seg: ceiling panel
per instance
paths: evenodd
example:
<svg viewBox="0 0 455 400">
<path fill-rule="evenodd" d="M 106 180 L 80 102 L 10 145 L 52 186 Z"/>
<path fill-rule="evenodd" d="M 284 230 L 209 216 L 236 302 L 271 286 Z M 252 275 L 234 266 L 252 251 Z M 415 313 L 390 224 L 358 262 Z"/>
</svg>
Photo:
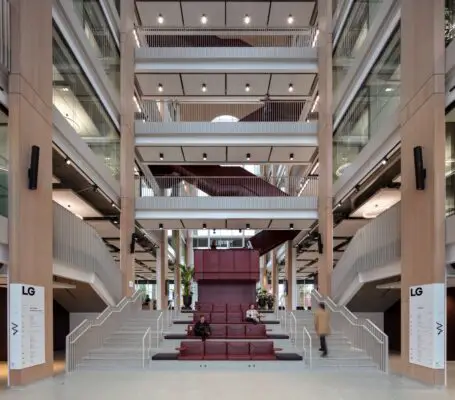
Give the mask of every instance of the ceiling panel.
<svg viewBox="0 0 455 400">
<path fill-rule="evenodd" d="M 153 260 L 155 259 L 153 255 L 153 254 L 149 253 L 151 252 L 146 252 L 136 251 L 134 255 L 134 258 L 138 260 L 144 261 L 145 260 Z"/>
<path fill-rule="evenodd" d="M 53 201 L 57 203 L 74 214 L 80 217 L 102 217 L 102 214 L 96 210 L 87 203 L 77 194 L 70 189 L 54 189 L 52 195 Z"/>
<path fill-rule="evenodd" d="M 246 1 L 240 2 L 232 2 L 230 1 L 226 3 L 226 18 L 227 26 L 232 28 L 241 27 L 250 27 L 254 28 L 261 27 L 267 27 L 268 16 L 269 12 L 270 4 L 269 2 L 250 2 Z M 250 16 L 251 20 L 249 24 L 245 26 L 244 18 L 247 13 Z"/>
<path fill-rule="evenodd" d="M 228 147 L 228 156 L 227 161 L 233 163 L 262 163 L 268 161 L 271 150 L 271 146 L 266 146 L 264 147 Z M 250 156 L 250 160 L 247 159 L 247 154 L 251 155 Z"/>
<path fill-rule="evenodd" d="M 334 236 L 343 237 L 350 237 L 355 235 L 358 230 L 369 222 L 371 222 L 367 219 L 344 219 L 334 228 L 333 233 Z"/>
<path fill-rule="evenodd" d="M 147 267 L 152 268 L 156 268 L 156 261 L 143 261 L 143 262 Z"/>
<path fill-rule="evenodd" d="M 269 21 L 269 27 L 306 27 L 310 25 L 310 20 L 314 10 L 315 2 L 306 1 L 294 2 L 285 2 L 272 1 L 271 5 Z M 287 23 L 289 15 L 293 15 L 294 21 L 292 24 Z"/>
<path fill-rule="evenodd" d="M 200 2 L 185 1 L 181 3 L 185 27 L 199 27 L 210 28 L 225 27 L 225 3 L 216 1 L 206 1 Z M 201 24 L 201 18 L 203 14 L 208 18 L 206 24 Z"/>
<path fill-rule="evenodd" d="M 136 76 L 140 86 L 143 96 L 181 96 L 184 94 L 182 88 L 181 82 L 179 74 L 159 74 L 138 73 Z M 161 83 L 163 90 L 161 93 L 158 89 Z"/>
<path fill-rule="evenodd" d="M 146 147 L 136 147 L 143 161 L 147 163 L 153 163 L 153 164 L 161 162 L 166 164 L 173 163 L 181 163 L 185 161 L 183 152 L 180 146 L 170 147 L 158 147 L 148 146 Z M 160 160 L 161 153 L 163 156 L 163 160 Z"/>
<path fill-rule="evenodd" d="M 285 96 L 289 95 L 296 96 L 307 96 L 311 94 L 311 90 L 316 74 L 272 74 L 269 91 L 269 96 Z M 292 92 L 289 92 L 289 85 L 292 84 L 293 90 Z"/>
<path fill-rule="evenodd" d="M 225 74 L 182 74 L 182 78 L 185 95 L 192 96 L 220 96 L 225 95 Z M 202 91 L 202 86 L 204 83 L 206 86 L 206 92 Z"/>
<path fill-rule="evenodd" d="M 101 237 L 110 237 L 112 238 L 119 237 L 120 233 L 118 226 L 118 225 L 113 224 L 110 220 L 85 220 L 85 222 L 92 226 Z"/>
<path fill-rule="evenodd" d="M 201 229 L 203 228 L 203 224 L 206 224 L 206 228 L 209 229 L 224 229 L 226 221 L 224 219 L 220 220 L 205 220 L 201 218 L 202 219 L 187 219 L 183 220 L 183 222 L 184 226 L 188 229 Z"/>
<path fill-rule="evenodd" d="M 270 78 L 270 74 L 227 74 L 227 95 L 234 96 L 264 96 L 267 94 L 269 83 Z M 248 93 L 245 88 L 247 84 L 251 87 Z"/>
<path fill-rule="evenodd" d="M 136 1 L 136 3 L 140 18 L 143 26 L 148 27 L 181 27 L 183 26 L 181 10 L 180 9 L 180 3 L 177 1 Z M 160 13 L 164 19 L 163 25 L 158 23 L 158 17 Z"/>
<path fill-rule="evenodd" d="M 288 220 L 281 220 L 275 219 L 271 221 L 270 229 L 289 229 L 290 225 L 290 224 L 294 224 L 294 229 L 297 230 L 309 230 L 311 226 L 315 221 L 316 220 L 304 220 L 300 219 Z"/>
<path fill-rule="evenodd" d="M 182 229 L 183 227 L 180 221 L 181 220 L 156 220 L 146 219 L 142 219 L 137 222 L 146 230 L 159 230 L 159 224 L 163 224 L 164 229 Z"/>
<path fill-rule="evenodd" d="M 222 162 L 226 162 L 226 151 L 227 153 L 226 147 L 195 147 L 190 146 L 188 147 L 184 147 L 183 149 L 186 161 L 196 163 L 203 163 L 204 161 L 208 163 L 213 162 L 217 163 Z M 203 160 L 204 152 L 207 156 L 207 160 Z"/>
<path fill-rule="evenodd" d="M 303 162 L 309 162 L 313 155 L 317 147 L 279 147 L 275 146 L 272 150 L 270 157 L 270 163 L 277 163 L 285 161 L 289 162 L 291 154 L 293 155 L 293 161 L 298 163 Z"/>
<path fill-rule="evenodd" d="M 227 229 L 246 229 L 247 224 L 250 224 L 250 228 L 256 230 L 260 230 L 267 229 L 269 225 L 270 221 L 270 220 L 266 219 L 258 220 L 254 220 L 234 219 L 230 219 L 228 220 L 227 221 Z"/>
<path fill-rule="evenodd" d="M 376 217 L 394 205 L 398 203 L 401 199 L 401 193 L 399 189 L 381 189 L 365 203 L 350 215 L 352 217 L 367 218 L 371 219 Z"/>
</svg>

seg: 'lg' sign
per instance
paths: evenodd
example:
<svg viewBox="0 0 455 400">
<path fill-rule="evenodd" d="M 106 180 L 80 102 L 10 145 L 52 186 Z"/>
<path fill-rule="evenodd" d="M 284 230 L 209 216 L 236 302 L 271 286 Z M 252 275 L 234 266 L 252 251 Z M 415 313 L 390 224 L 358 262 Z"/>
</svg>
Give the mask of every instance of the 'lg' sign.
<svg viewBox="0 0 455 400">
<path fill-rule="evenodd" d="M 26 288 L 24 285 L 22 288 L 22 294 L 25 296 L 33 296 L 35 295 L 35 291 L 34 287 L 30 287 Z"/>
<path fill-rule="evenodd" d="M 418 287 L 414 289 L 410 289 L 410 293 L 411 297 L 420 296 L 423 294 L 423 290 L 422 287 Z"/>
</svg>

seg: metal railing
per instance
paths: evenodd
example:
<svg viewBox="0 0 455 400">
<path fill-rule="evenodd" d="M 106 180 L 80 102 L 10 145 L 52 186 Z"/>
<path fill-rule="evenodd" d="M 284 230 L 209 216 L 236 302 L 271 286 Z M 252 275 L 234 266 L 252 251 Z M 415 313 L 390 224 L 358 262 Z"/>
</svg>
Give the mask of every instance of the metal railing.
<svg viewBox="0 0 455 400">
<path fill-rule="evenodd" d="M 353 282 L 357 279 L 359 274 L 367 272 L 379 267 L 391 264 L 401 258 L 401 228 L 400 224 L 401 206 L 397 204 L 358 230 L 346 249 L 333 272 L 332 278 L 333 298 L 338 301 L 345 293 Z"/>
<path fill-rule="evenodd" d="M 138 290 L 131 298 L 124 297 L 115 307 L 108 307 L 94 320 L 85 320 L 71 332 L 66 336 L 66 349 L 65 369 L 68 374 L 77 369 L 84 357 L 88 356 L 89 352 L 102 346 L 104 342 L 110 335 L 116 331 L 133 315 L 141 309 L 142 305 L 142 291 Z"/>
<path fill-rule="evenodd" d="M 142 181 L 140 197 L 201 197 L 197 190 L 192 190 L 192 186 L 197 188 L 213 197 L 312 197 L 317 196 L 318 190 L 318 181 L 317 177 L 310 176 L 306 177 L 284 177 L 280 179 L 280 187 L 275 187 L 271 182 L 275 182 L 274 177 L 269 177 L 268 180 L 257 176 L 159 176 L 155 175 L 153 182 L 149 182 L 146 177 L 141 177 Z M 161 188 L 158 192 L 156 189 L 155 182 Z M 164 152 L 162 158 L 165 159 Z M 246 159 L 249 154 L 245 154 Z M 297 157 L 297 153 L 292 156 Z M 155 190 L 151 189 L 155 186 Z"/>
<path fill-rule="evenodd" d="M 289 332 L 290 340 L 296 347 L 297 337 L 297 320 L 295 315 L 292 311 L 289 316 L 290 316 L 289 321 Z"/>
<path fill-rule="evenodd" d="M 150 360 L 151 344 L 151 327 L 149 327 L 145 332 L 142 338 L 142 367 L 144 370 L 145 366 L 145 361 L 146 359 Z M 148 337 L 148 342 L 146 345 L 146 340 Z"/>
<path fill-rule="evenodd" d="M 160 346 L 160 343 L 163 336 L 164 328 L 164 314 L 162 311 L 157 318 L 156 323 L 156 336 L 157 342 L 156 346 L 157 350 Z"/>
<path fill-rule="evenodd" d="M 201 95 L 208 96 L 207 101 L 199 97 L 197 101 L 157 100 L 143 100 L 139 106 L 140 111 L 135 113 L 135 120 L 145 122 L 202 122 L 225 123 L 278 122 L 295 122 L 306 123 L 303 116 L 304 106 L 310 104 L 310 99 L 303 93 L 299 92 L 296 82 L 291 81 L 286 83 L 287 94 L 293 97 L 289 99 L 252 101 L 224 100 L 220 101 L 212 96 L 217 94 L 208 82 L 201 85 Z M 161 94 L 159 86 L 156 86 L 156 95 L 166 95 L 164 87 Z M 245 81 L 245 95 L 249 83 Z M 232 97 L 240 93 L 231 93 Z"/>
<path fill-rule="evenodd" d="M 310 370 L 312 367 L 312 339 L 310 334 L 306 327 L 303 327 L 302 338 L 303 336 L 302 343 L 304 361 L 309 364 Z"/>
<path fill-rule="evenodd" d="M 10 7 L 10 2 L 7 0 L 0 0 L 0 64 L 6 71 L 10 71 L 11 67 L 11 46 Z"/>
<path fill-rule="evenodd" d="M 317 303 L 324 302 L 331 313 L 331 325 L 333 330 L 341 333 L 351 342 L 351 347 L 365 352 L 378 367 L 378 369 L 386 373 L 389 371 L 389 359 L 388 336 L 368 319 L 362 319 L 357 317 L 344 306 L 337 306 L 330 297 L 325 298 L 315 290 L 312 291 L 312 299 Z"/>
<path fill-rule="evenodd" d="M 293 28 L 284 29 L 282 28 L 211 28 L 167 28 L 145 27 L 137 27 L 136 31 L 141 47 L 164 48 L 201 48 L 205 49 L 216 48 L 271 48 L 275 47 L 296 48 L 312 48 L 314 36 L 316 33 L 316 29 L 311 27 Z"/>
<path fill-rule="evenodd" d="M 115 301 L 119 301 L 122 297 L 121 288 L 122 274 L 106 245 L 95 230 L 91 226 L 63 207 L 54 202 L 53 205 L 53 251 L 54 263 L 77 268 L 98 277 L 109 293 Z"/>
</svg>

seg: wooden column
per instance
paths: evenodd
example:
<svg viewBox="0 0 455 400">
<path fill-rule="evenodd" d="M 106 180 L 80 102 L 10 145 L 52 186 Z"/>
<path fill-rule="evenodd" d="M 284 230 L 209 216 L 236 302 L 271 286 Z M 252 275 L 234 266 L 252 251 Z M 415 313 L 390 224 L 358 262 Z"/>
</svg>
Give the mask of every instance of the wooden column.
<svg viewBox="0 0 455 400">
<path fill-rule="evenodd" d="M 402 270 L 401 305 L 401 373 L 414 379 L 430 384 L 445 384 L 445 370 L 422 367 L 409 362 L 410 332 L 409 323 L 410 287 L 426 284 L 440 283 L 445 285 L 445 82 L 444 11 L 444 0 L 402 0 L 401 5 L 401 169 L 401 266 Z M 413 150 L 415 146 L 423 146 L 423 162 L 426 169 L 426 190 L 416 190 L 416 183 Z"/>
<path fill-rule="evenodd" d="M 333 221 L 332 154 L 333 127 L 332 118 L 332 24 L 332 0 L 318 0 L 318 7 L 319 30 L 318 57 L 319 87 L 319 98 L 318 111 L 319 115 L 318 126 L 319 156 L 319 174 L 318 195 L 319 231 L 321 235 L 324 249 L 323 254 L 319 255 L 318 272 L 319 291 L 326 296 L 330 296 L 333 265 Z"/>
<path fill-rule="evenodd" d="M 286 311 L 292 311 L 293 307 L 293 298 L 295 289 L 294 285 L 295 277 L 293 272 L 294 266 L 293 268 L 294 262 L 294 254 L 293 244 L 292 240 L 286 242 L 286 273 L 285 272 L 287 282 Z"/>
<path fill-rule="evenodd" d="M 180 268 L 179 266 L 182 262 L 182 254 L 181 239 L 180 230 L 173 231 L 176 256 L 176 259 L 174 273 L 174 285 L 175 305 L 176 309 L 180 309 L 181 288 L 180 277 Z"/>
<path fill-rule="evenodd" d="M 8 189 L 8 205 L 9 209 L 8 222 L 9 252 L 8 275 L 9 284 L 8 295 L 8 305 L 11 312 L 24 296 L 12 290 L 12 285 L 18 284 L 31 285 L 44 288 L 44 337 L 33 345 L 44 348 L 45 363 L 16 369 L 10 363 L 9 376 L 9 386 L 23 385 L 52 376 L 53 372 L 53 218 L 52 191 L 52 46 L 52 0 L 37 1 L 11 0 L 11 73 L 9 79 L 9 109 L 8 132 L 9 160 Z M 8 327 L 9 345 L 9 361 L 22 360 L 22 352 L 30 353 L 31 350 L 12 341 L 12 324 L 15 320 L 20 325 L 22 317 L 9 313 L 10 323 Z M 40 150 L 37 190 L 28 190 L 28 172 L 32 146 L 38 146 Z M 24 311 L 19 310 L 20 315 L 24 315 Z"/>
<path fill-rule="evenodd" d="M 134 0 L 121 0 L 120 49 L 120 76 L 121 112 L 120 119 L 121 129 L 120 152 L 120 181 L 121 203 L 120 230 L 120 266 L 122 273 L 122 290 L 123 296 L 130 296 L 134 291 L 134 256 L 130 251 L 130 245 L 135 228 L 135 193 L 134 170 L 134 105 L 133 101 L 134 91 L 134 56 L 135 44 L 133 35 L 135 12 Z"/>
</svg>

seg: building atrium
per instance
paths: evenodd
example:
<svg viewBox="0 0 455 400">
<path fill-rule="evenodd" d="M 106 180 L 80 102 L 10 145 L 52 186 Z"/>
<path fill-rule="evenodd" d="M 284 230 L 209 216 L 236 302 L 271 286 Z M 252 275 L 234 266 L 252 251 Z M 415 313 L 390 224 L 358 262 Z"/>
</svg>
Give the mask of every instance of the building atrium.
<svg viewBox="0 0 455 400">
<path fill-rule="evenodd" d="M 455 399 L 455 314 L 455 0 L 0 0 L 0 399 L 146 399 L 265 398 L 316 396 L 323 399 Z"/>
</svg>

